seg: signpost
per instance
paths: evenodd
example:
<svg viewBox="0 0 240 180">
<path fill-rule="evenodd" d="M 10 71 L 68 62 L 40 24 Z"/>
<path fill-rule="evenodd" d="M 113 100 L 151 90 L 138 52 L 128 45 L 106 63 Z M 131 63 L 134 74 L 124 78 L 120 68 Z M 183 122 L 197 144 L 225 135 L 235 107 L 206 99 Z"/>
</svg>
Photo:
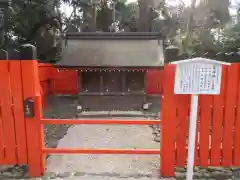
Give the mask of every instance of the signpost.
<svg viewBox="0 0 240 180">
<path fill-rule="evenodd" d="M 174 62 L 170 63 L 176 65 L 176 69 L 174 89 L 174 94 L 191 94 L 191 105 L 190 120 L 189 135 L 188 154 L 187 175 L 186 173 L 187 180 L 192 180 L 193 178 L 194 157 L 195 149 L 195 145 L 196 127 L 197 123 L 198 103 L 198 95 L 204 94 L 207 95 L 216 95 L 220 94 L 221 83 L 222 69 L 222 65 L 230 65 L 230 63 L 227 63 L 213 60 L 204 58 L 195 58 L 179 61 Z"/>
</svg>

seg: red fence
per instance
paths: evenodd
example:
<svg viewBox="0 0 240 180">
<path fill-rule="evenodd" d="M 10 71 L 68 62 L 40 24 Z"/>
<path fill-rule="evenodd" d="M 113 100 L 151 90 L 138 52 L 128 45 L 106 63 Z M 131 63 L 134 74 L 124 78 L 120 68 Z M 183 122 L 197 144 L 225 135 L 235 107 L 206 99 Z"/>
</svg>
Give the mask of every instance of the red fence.
<svg viewBox="0 0 240 180">
<path fill-rule="evenodd" d="M 0 124 L 0 165 L 5 164 L 9 165 L 22 164 L 27 164 L 27 146 L 26 137 L 27 139 L 26 130 L 26 125 L 24 117 L 23 104 L 23 97 L 22 80 L 21 76 L 22 74 L 20 61 L 5 61 L 1 60 L 0 63 Z"/>
<path fill-rule="evenodd" d="M 221 166 L 225 167 L 240 166 L 240 82 L 240 64 L 234 64 L 229 67 L 223 67 L 221 95 L 214 96 L 210 95 L 201 95 L 199 101 L 199 108 L 196 145 L 195 164 L 201 167 L 214 166 Z M 175 95 L 173 94 L 175 66 L 167 65 L 164 72 L 165 79 L 164 86 L 164 92 L 162 112 L 162 127 L 161 134 L 162 132 L 161 151 L 161 171 L 163 176 L 174 176 L 174 166 L 184 167 L 186 164 L 189 118 L 190 96 L 186 95 Z"/>
<path fill-rule="evenodd" d="M 46 105 L 46 98 L 51 92 L 53 95 L 62 94 L 74 95 L 79 93 L 79 81 L 78 72 L 74 70 L 63 71 L 59 71 L 52 66 L 53 65 L 45 64 L 39 64 L 39 76 L 41 87 L 41 92 L 42 96 L 43 104 Z"/>
<path fill-rule="evenodd" d="M 59 123 L 59 120 L 46 120 L 42 119 L 41 109 L 40 86 L 39 81 L 43 82 L 48 79 L 41 75 L 41 80 L 38 73 L 39 69 L 36 61 L 0 61 L 0 161 L 0 165 L 9 164 L 13 165 L 20 164 L 28 164 L 31 176 L 40 176 L 39 172 L 44 172 L 45 162 L 45 158 L 44 154 L 47 152 L 67 153 L 67 149 L 54 150 L 44 149 L 43 144 L 43 126 L 40 124 Z M 195 163 L 201 167 L 214 166 L 220 166 L 227 167 L 240 166 L 240 64 L 234 64 L 229 67 L 223 67 L 223 74 L 221 95 L 213 96 L 206 95 L 200 96 L 199 103 L 198 125 L 197 132 Z M 173 91 L 175 67 L 171 65 L 167 65 L 164 70 L 164 83 L 163 106 L 161 112 L 162 116 L 161 135 L 161 151 L 156 150 L 152 151 L 135 151 L 140 154 L 145 153 L 161 153 L 161 174 L 163 177 L 174 176 L 174 167 L 183 167 L 186 165 L 190 101 L 190 96 L 186 95 L 174 95 Z M 32 118 L 24 117 L 23 99 L 32 98 L 35 102 L 35 114 Z M 66 120 L 61 123 L 90 123 L 89 121 Z M 108 123 L 128 124 L 129 121 L 113 120 Z M 150 120 L 139 120 L 131 123 L 148 124 Z M 79 149 L 73 153 L 87 153 L 87 150 Z M 129 153 L 133 150 L 119 150 L 118 153 Z M 92 123 L 106 123 L 105 121 L 93 121 Z M 43 69 L 39 73 L 47 74 Z M 160 122 L 156 121 L 150 122 L 155 124 Z M 108 153 L 113 153 L 113 151 L 108 150 Z M 100 151 L 94 150 L 94 154 Z"/>
<path fill-rule="evenodd" d="M 59 71 L 50 65 L 48 64 L 39 64 L 39 76 L 44 97 L 50 92 L 54 94 L 78 94 L 79 92 L 79 75 L 77 71 L 73 70 L 69 70 Z M 158 94 L 162 93 L 163 87 L 163 71 L 161 70 L 148 70 L 147 73 L 146 88 L 146 92 L 149 94 Z"/>
</svg>

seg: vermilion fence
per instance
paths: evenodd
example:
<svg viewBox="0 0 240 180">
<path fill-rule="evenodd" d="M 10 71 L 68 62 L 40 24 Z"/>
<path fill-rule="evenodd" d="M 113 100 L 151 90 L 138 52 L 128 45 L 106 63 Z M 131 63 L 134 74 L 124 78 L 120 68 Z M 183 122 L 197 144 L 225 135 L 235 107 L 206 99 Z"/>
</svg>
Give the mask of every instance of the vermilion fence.
<svg viewBox="0 0 240 180">
<path fill-rule="evenodd" d="M 199 101 L 199 109 L 197 131 L 195 160 L 195 164 L 201 167 L 214 166 L 221 166 L 225 167 L 240 166 L 240 82 L 240 64 L 234 64 L 229 67 L 223 67 L 221 94 L 216 96 L 208 95 L 201 95 Z M 174 95 L 173 91 L 174 87 L 174 81 L 175 67 L 172 65 L 166 65 L 164 73 L 165 78 L 164 85 L 164 94 L 161 121 L 162 119 L 161 162 L 161 171 L 163 176 L 174 176 L 174 166 L 185 167 L 187 158 L 187 148 L 188 136 L 189 118 L 190 96 L 186 95 Z"/>
<path fill-rule="evenodd" d="M 48 64 L 39 64 L 39 76 L 41 84 L 42 92 L 44 101 L 46 97 L 50 92 L 56 95 L 57 94 L 65 94 L 74 95 L 79 93 L 79 75 L 78 71 L 74 70 L 64 70 L 60 71 L 53 67 L 52 65 Z M 146 92 L 149 94 L 161 94 L 163 90 L 163 70 L 147 70 L 146 83 Z"/>
<path fill-rule="evenodd" d="M 26 126 L 26 122 L 24 116 L 23 103 L 23 99 L 22 79 L 21 77 L 22 73 L 21 66 L 21 62 L 17 60 L 15 61 L 11 61 L 1 60 L 0 63 L 0 165 L 4 164 L 11 165 L 20 164 L 20 165 L 28 163 L 27 156 L 27 143 Z"/>
<path fill-rule="evenodd" d="M 41 109 L 40 82 L 45 78 L 39 79 L 39 73 L 42 73 L 39 69 L 37 61 L 28 60 L 22 61 L 17 60 L 13 61 L 0 61 L 0 165 L 7 164 L 28 164 L 31 176 L 40 176 L 45 170 L 45 153 L 108 153 L 115 154 L 119 153 L 134 154 L 161 154 L 161 175 L 164 177 L 174 176 L 174 167 L 184 167 L 186 164 L 190 98 L 188 95 L 174 95 L 173 91 L 175 67 L 171 65 L 166 65 L 164 71 L 164 85 L 161 115 L 161 150 L 118 150 L 106 149 L 102 150 L 78 149 L 48 149 L 43 146 L 43 124 L 54 124 L 65 123 L 72 124 L 76 123 L 101 124 L 125 124 L 125 125 L 138 123 L 143 125 L 148 124 L 159 124 L 159 120 L 141 120 L 137 121 L 123 120 L 82 121 L 72 120 L 65 120 L 61 121 L 54 119 L 42 119 Z M 229 67 L 223 67 L 223 75 L 221 95 L 213 96 L 202 96 L 200 97 L 196 147 L 195 164 L 201 167 L 214 166 L 220 166 L 227 167 L 240 166 L 240 68 L 240 64 L 234 64 Z M 34 100 L 34 116 L 30 117 L 24 116 L 24 110 L 23 101 L 29 98 Z"/>
<path fill-rule="evenodd" d="M 164 75 L 164 71 L 159 69 L 154 70 L 150 69 L 148 71 L 147 69 L 146 78 L 146 92 L 149 94 L 161 94 L 163 91 L 163 85 Z"/>
<path fill-rule="evenodd" d="M 38 65 L 39 69 L 39 77 L 41 86 L 41 90 L 43 105 L 47 106 L 46 99 L 47 97 L 50 93 L 54 95 L 60 94 L 75 95 L 79 93 L 79 77 L 78 72 L 74 70 L 60 71 L 59 71 L 51 65 L 49 64 L 40 64 Z"/>
</svg>

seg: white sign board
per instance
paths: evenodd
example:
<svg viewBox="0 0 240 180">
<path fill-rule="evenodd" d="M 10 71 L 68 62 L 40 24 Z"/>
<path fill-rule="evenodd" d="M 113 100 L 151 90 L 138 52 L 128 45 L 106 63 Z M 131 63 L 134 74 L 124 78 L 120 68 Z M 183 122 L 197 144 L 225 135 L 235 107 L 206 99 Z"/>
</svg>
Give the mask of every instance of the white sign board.
<svg viewBox="0 0 240 180">
<path fill-rule="evenodd" d="M 222 65 L 220 64 L 215 64 L 205 63 L 195 62 L 197 63 L 179 64 L 177 65 L 175 79 L 175 85 L 174 90 L 175 94 L 220 94 L 221 75 L 222 73 Z"/>
</svg>

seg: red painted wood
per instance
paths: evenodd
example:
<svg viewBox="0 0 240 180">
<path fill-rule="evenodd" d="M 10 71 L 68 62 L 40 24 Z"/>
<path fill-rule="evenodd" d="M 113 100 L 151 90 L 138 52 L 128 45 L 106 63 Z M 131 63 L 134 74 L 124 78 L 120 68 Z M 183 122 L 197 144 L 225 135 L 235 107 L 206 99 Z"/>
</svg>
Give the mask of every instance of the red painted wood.
<svg viewBox="0 0 240 180">
<path fill-rule="evenodd" d="M 55 68 L 51 66 L 53 65 L 47 64 L 38 64 L 39 70 L 39 77 L 40 81 L 46 81 L 52 78 L 52 69 Z"/>
<path fill-rule="evenodd" d="M 194 165 L 197 166 L 199 165 L 199 157 L 200 159 L 199 155 L 200 157 L 199 148 L 200 142 L 199 142 L 200 126 L 200 119 L 201 107 L 200 107 L 202 102 L 202 98 L 201 97 L 203 96 L 199 96 L 199 101 L 198 110 L 196 130 L 195 146 L 195 158 Z M 190 126 L 190 121 L 189 124 Z"/>
<path fill-rule="evenodd" d="M 10 61 L 10 69 L 9 69 L 11 85 L 12 94 L 13 102 L 13 108 L 15 124 L 16 142 L 17 152 L 17 156 L 18 164 L 27 164 L 27 156 L 26 137 L 26 129 L 25 127 L 26 125 L 24 117 L 23 100 L 22 84 L 21 73 L 21 64 L 19 60 L 13 60 L 15 61 Z"/>
<path fill-rule="evenodd" d="M 233 64 L 229 67 L 227 77 L 228 78 L 227 83 L 226 93 L 225 100 L 226 101 L 225 106 L 224 126 L 223 133 L 223 142 L 222 146 L 223 146 L 222 166 L 227 167 L 225 166 L 230 166 L 234 163 L 232 161 L 233 153 L 232 155 L 233 141 L 233 128 L 235 120 L 235 107 L 237 100 L 238 84 L 239 76 L 239 67 L 237 64 Z"/>
<path fill-rule="evenodd" d="M 175 159 L 175 150 L 176 128 L 176 97 L 173 92 L 175 71 L 175 66 L 171 65 L 166 65 L 164 71 L 165 75 L 164 84 L 164 91 L 161 118 L 162 122 L 161 137 L 161 175 L 165 177 L 173 177 L 174 175 Z"/>
<path fill-rule="evenodd" d="M 43 127 L 40 122 L 42 115 L 41 111 L 42 111 L 41 107 L 40 92 L 40 84 L 38 70 L 38 66 L 37 61 L 31 60 L 23 60 L 21 61 L 22 71 L 22 75 L 23 91 L 24 99 L 31 98 L 35 101 L 35 116 L 32 118 L 25 118 L 26 124 L 27 143 L 28 155 L 28 160 L 29 172 L 31 177 L 38 177 L 42 176 L 45 170 L 45 157 L 42 152 L 44 140 L 43 135 Z"/>
<path fill-rule="evenodd" d="M 17 163 L 16 150 L 15 127 L 14 119 L 12 110 L 13 106 L 12 101 L 11 86 L 10 82 L 9 65 L 9 61 L 5 60 L 7 61 L 0 61 L 0 96 L 1 110 L 1 114 L 3 125 L 4 130 L 3 132 L 3 136 L 6 148 L 5 149 L 5 154 L 3 162 L 5 164 L 9 164 L 13 165 Z"/>
<path fill-rule="evenodd" d="M 59 71 L 58 69 L 54 68 L 53 68 L 51 72 L 51 79 L 61 79 L 59 80 L 64 79 L 66 79 L 70 78 L 77 77 L 79 73 L 77 72 L 79 71 L 73 70 L 65 70 Z"/>
<path fill-rule="evenodd" d="M 47 98 L 51 91 L 50 89 L 49 82 L 50 81 L 41 81 L 40 83 L 41 87 L 41 91 L 42 103 L 43 107 L 45 107 L 46 109 L 47 105 Z"/>
<path fill-rule="evenodd" d="M 74 94 L 74 95 L 79 93 L 79 76 L 78 71 L 73 70 L 67 71 L 60 71 L 58 72 L 55 68 L 52 72 L 51 83 L 51 90 L 53 94 Z"/>
<path fill-rule="evenodd" d="M 51 85 L 54 94 L 78 94 L 79 92 L 79 84 L 78 71 L 74 69 L 71 69 L 59 70 L 55 68 L 48 64 L 39 64 L 39 77 L 41 82 L 44 81 L 51 80 L 52 82 L 52 87 Z M 162 93 L 163 89 L 163 79 L 164 74 L 163 70 L 147 70 L 146 79 L 146 92 L 149 94 L 158 94 Z"/>
<path fill-rule="evenodd" d="M 210 132 L 210 128 L 212 112 L 213 96 L 205 95 L 204 94 L 201 98 L 202 103 L 201 103 L 200 122 L 200 150 L 199 165 L 202 167 L 206 167 L 208 166 L 209 154 L 210 140 L 209 142 Z"/>
<path fill-rule="evenodd" d="M 221 147 L 222 139 L 223 125 L 224 111 L 225 95 L 227 75 L 227 67 L 225 66 L 223 66 L 222 73 L 221 92 L 221 94 L 219 95 L 214 96 L 213 105 L 213 117 L 212 122 L 211 145 L 211 166 L 220 166 L 221 162 Z"/>
<path fill-rule="evenodd" d="M 159 155 L 160 154 L 160 150 L 158 149 L 84 149 L 70 148 L 44 148 L 44 153 L 49 154 L 69 154 L 140 154 L 151 155 L 155 154 Z"/>
<path fill-rule="evenodd" d="M 71 78 L 67 79 L 67 78 L 65 79 L 60 79 L 62 80 L 56 79 L 58 80 L 52 80 L 51 84 L 51 88 L 52 92 L 54 95 L 59 94 L 66 94 L 75 95 L 79 93 L 79 86 L 77 82 L 76 78 Z"/>
<path fill-rule="evenodd" d="M 237 102 L 237 115 L 235 123 L 234 134 L 234 145 L 233 158 L 233 162 L 234 166 L 240 166 L 240 79 L 238 79 L 238 93 L 237 97 L 238 95 Z M 240 70 L 238 75 L 239 77 L 240 75 Z M 239 64 L 238 65 L 239 67 Z"/>
<path fill-rule="evenodd" d="M 177 112 L 178 112 L 177 115 L 178 124 L 177 129 L 176 144 L 177 148 L 176 163 L 177 166 L 184 167 L 186 163 L 187 154 L 186 149 L 187 143 L 186 145 L 187 131 L 187 124 L 189 116 L 190 100 L 190 96 L 188 95 L 178 95 L 176 96 Z"/>
<path fill-rule="evenodd" d="M 0 98 L 0 164 L 3 164 L 4 162 L 5 150 L 4 137 L 3 132 L 4 134 L 3 128 L 3 124 L 2 109 L 2 104 L 1 95 Z M 1 76 L 1 71 L 0 74 Z M 0 64 L 1 66 L 1 62 Z"/>
<path fill-rule="evenodd" d="M 158 94 L 162 93 L 163 89 L 163 80 L 164 76 L 163 78 L 164 73 L 163 70 L 147 70 L 146 77 L 146 92 L 149 94 Z"/>
</svg>

